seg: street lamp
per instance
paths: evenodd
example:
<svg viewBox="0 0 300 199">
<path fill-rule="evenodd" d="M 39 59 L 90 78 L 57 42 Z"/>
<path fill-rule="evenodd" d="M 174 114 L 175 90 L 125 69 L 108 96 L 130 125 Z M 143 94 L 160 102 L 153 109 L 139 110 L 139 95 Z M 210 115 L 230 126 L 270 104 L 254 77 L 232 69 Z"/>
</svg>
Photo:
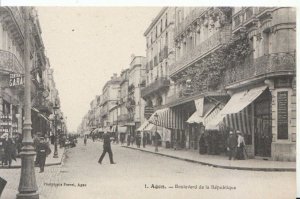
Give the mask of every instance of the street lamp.
<svg viewBox="0 0 300 199">
<path fill-rule="evenodd" d="M 158 152 L 158 136 L 157 133 L 158 135 L 157 129 L 158 115 L 156 112 L 154 115 L 156 128 L 155 135 L 155 152 Z"/>
<path fill-rule="evenodd" d="M 55 130 L 54 135 L 54 151 L 53 158 L 58 158 L 57 140 L 57 115 L 56 110 L 58 110 L 60 108 L 56 99 L 54 106 L 53 105 L 54 119 L 54 132 Z"/>
<path fill-rule="evenodd" d="M 36 154 L 33 147 L 33 141 L 31 133 L 32 127 L 31 128 L 32 123 L 31 118 L 31 76 L 30 72 L 31 68 L 30 51 L 31 51 L 30 46 L 31 46 L 30 41 L 30 26 L 31 22 L 30 15 L 30 11 L 31 7 L 23 7 L 25 19 L 25 23 L 24 32 L 25 30 L 24 39 L 24 55 L 25 77 L 24 100 L 24 106 L 25 116 L 23 128 L 23 136 L 22 145 L 23 145 L 21 153 L 20 152 L 21 158 L 21 172 L 18 190 L 20 192 L 16 196 L 17 199 L 38 199 L 39 195 L 37 191 L 38 189 L 36 182 L 35 172 L 34 167 L 34 157 Z"/>
</svg>

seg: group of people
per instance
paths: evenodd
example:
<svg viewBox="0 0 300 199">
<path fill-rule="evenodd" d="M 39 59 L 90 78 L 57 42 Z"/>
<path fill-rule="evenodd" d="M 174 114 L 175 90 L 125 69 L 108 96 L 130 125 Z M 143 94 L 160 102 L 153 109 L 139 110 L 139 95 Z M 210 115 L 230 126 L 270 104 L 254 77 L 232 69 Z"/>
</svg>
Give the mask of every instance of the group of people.
<svg viewBox="0 0 300 199">
<path fill-rule="evenodd" d="M 8 136 L 5 136 L 1 137 L 0 142 L 0 158 L 2 166 L 7 165 L 10 169 L 12 162 L 12 160 L 15 160 L 16 162 L 16 154 L 17 156 L 16 145 L 15 140 L 10 136 L 6 135 Z"/>
<path fill-rule="evenodd" d="M 239 130 L 237 130 L 235 135 L 232 131 L 230 131 L 229 136 L 227 140 L 227 148 L 229 155 L 229 160 L 234 159 L 240 160 L 244 160 L 245 158 L 245 154 L 244 156 L 245 150 L 245 142 L 244 138 L 242 134 Z"/>
</svg>

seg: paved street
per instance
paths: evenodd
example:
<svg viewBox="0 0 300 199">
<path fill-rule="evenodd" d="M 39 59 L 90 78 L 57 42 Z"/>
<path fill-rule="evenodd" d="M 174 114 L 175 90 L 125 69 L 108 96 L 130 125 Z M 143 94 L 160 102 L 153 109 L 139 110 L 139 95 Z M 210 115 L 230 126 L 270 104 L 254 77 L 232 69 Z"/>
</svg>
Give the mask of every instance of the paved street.
<svg viewBox="0 0 300 199">
<path fill-rule="evenodd" d="M 41 174 L 36 170 L 37 179 L 41 198 L 147 198 L 239 198 L 238 196 L 244 195 L 244 198 L 270 198 L 287 199 L 295 197 L 296 183 L 295 172 L 262 172 L 233 170 L 214 168 L 209 167 L 134 150 L 128 149 L 115 145 L 113 145 L 114 158 L 117 163 L 116 165 L 109 165 L 108 153 L 101 166 L 97 162 L 102 150 L 102 142 L 96 142 L 94 143 L 89 140 L 87 146 L 83 146 L 83 140 L 79 140 L 78 146 L 67 150 L 63 166 L 55 166 L 47 167 L 45 173 Z M 3 194 L 3 198 L 10 198 L 16 193 L 15 191 L 18 185 L 19 175 L 19 169 L 0 170 L 0 175 L 10 181 L 7 186 Z M 212 185 L 216 185 L 221 186 L 219 190 L 213 189 Z M 192 187 L 186 187 L 176 188 L 176 184 L 181 186 L 183 185 Z M 157 189 L 151 188 L 152 184 L 157 185 Z M 13 173 L 17 173 L 17 177 L 13 177 Z M 226 189 L 221 189 L 224 184 Z M 196 185 L 198 189 L 194 189 Z"/>
</svg>

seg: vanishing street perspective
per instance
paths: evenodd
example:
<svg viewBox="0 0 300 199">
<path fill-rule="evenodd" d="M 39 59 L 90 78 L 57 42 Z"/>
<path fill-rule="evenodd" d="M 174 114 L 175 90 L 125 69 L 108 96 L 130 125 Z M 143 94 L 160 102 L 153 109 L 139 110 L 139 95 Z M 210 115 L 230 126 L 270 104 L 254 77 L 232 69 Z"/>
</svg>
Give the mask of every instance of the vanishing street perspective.
<svg viewBox="0 0 300 199">
<path fill-rule="evenodd" d="M 47 199 L 86 198 L 90 199 L 143 198 L 172 198 L 285 199 L 296 198 L 296 8 L 289 7 L 103 7 L 0 7 L 0 199 Z"/>
</svg>

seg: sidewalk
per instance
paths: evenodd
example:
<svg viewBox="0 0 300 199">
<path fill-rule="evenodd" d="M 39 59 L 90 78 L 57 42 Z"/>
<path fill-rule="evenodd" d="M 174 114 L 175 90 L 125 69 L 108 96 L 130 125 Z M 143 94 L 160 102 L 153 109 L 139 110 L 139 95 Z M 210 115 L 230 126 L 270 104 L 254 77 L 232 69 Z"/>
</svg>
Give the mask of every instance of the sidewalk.
<svg viewBox="0 0 300 199">
<path fill-rule="evenodd" d="M 216 155 L 200 155 L 196 149 L 195 151 L 189 150 L 180 150 L 168 149 L 160 147 L 158 148 L 158 152 L 155 152 L 154 146 L 147 145 L 146 148 L 138 148 L 135 146 L 122 146 L 128 148 L 159 155 L 177 159 L 186 161 L 200 164 L 214 167 L 218 168 L 231 169 L 245 170 L 260 171 L 289 171 L 296 172 L 296 162 L 282 162 L 278 161 L 260 160 L 256 159 L 238 160 L 228 160 L 228 156 Z"/>
<path fill-rule="evenodd" d="M 45 167 L 46 166 L 60 165 L 61 164 L 65 149 L 58 146 L 58 158 L 53 158 L 54 149 L 54 145 L 52 145 L 50 144 L 51 153 L 46 159 Z M 7 165 L 3 166 L 0 165 L 0 169 L 6 169 L 21 168 L 21 158 L 17 158 L 16 161 L 12 160 L 12 163 L 11 168 L 7 168 L 9 167 Z"/>
</svg>

